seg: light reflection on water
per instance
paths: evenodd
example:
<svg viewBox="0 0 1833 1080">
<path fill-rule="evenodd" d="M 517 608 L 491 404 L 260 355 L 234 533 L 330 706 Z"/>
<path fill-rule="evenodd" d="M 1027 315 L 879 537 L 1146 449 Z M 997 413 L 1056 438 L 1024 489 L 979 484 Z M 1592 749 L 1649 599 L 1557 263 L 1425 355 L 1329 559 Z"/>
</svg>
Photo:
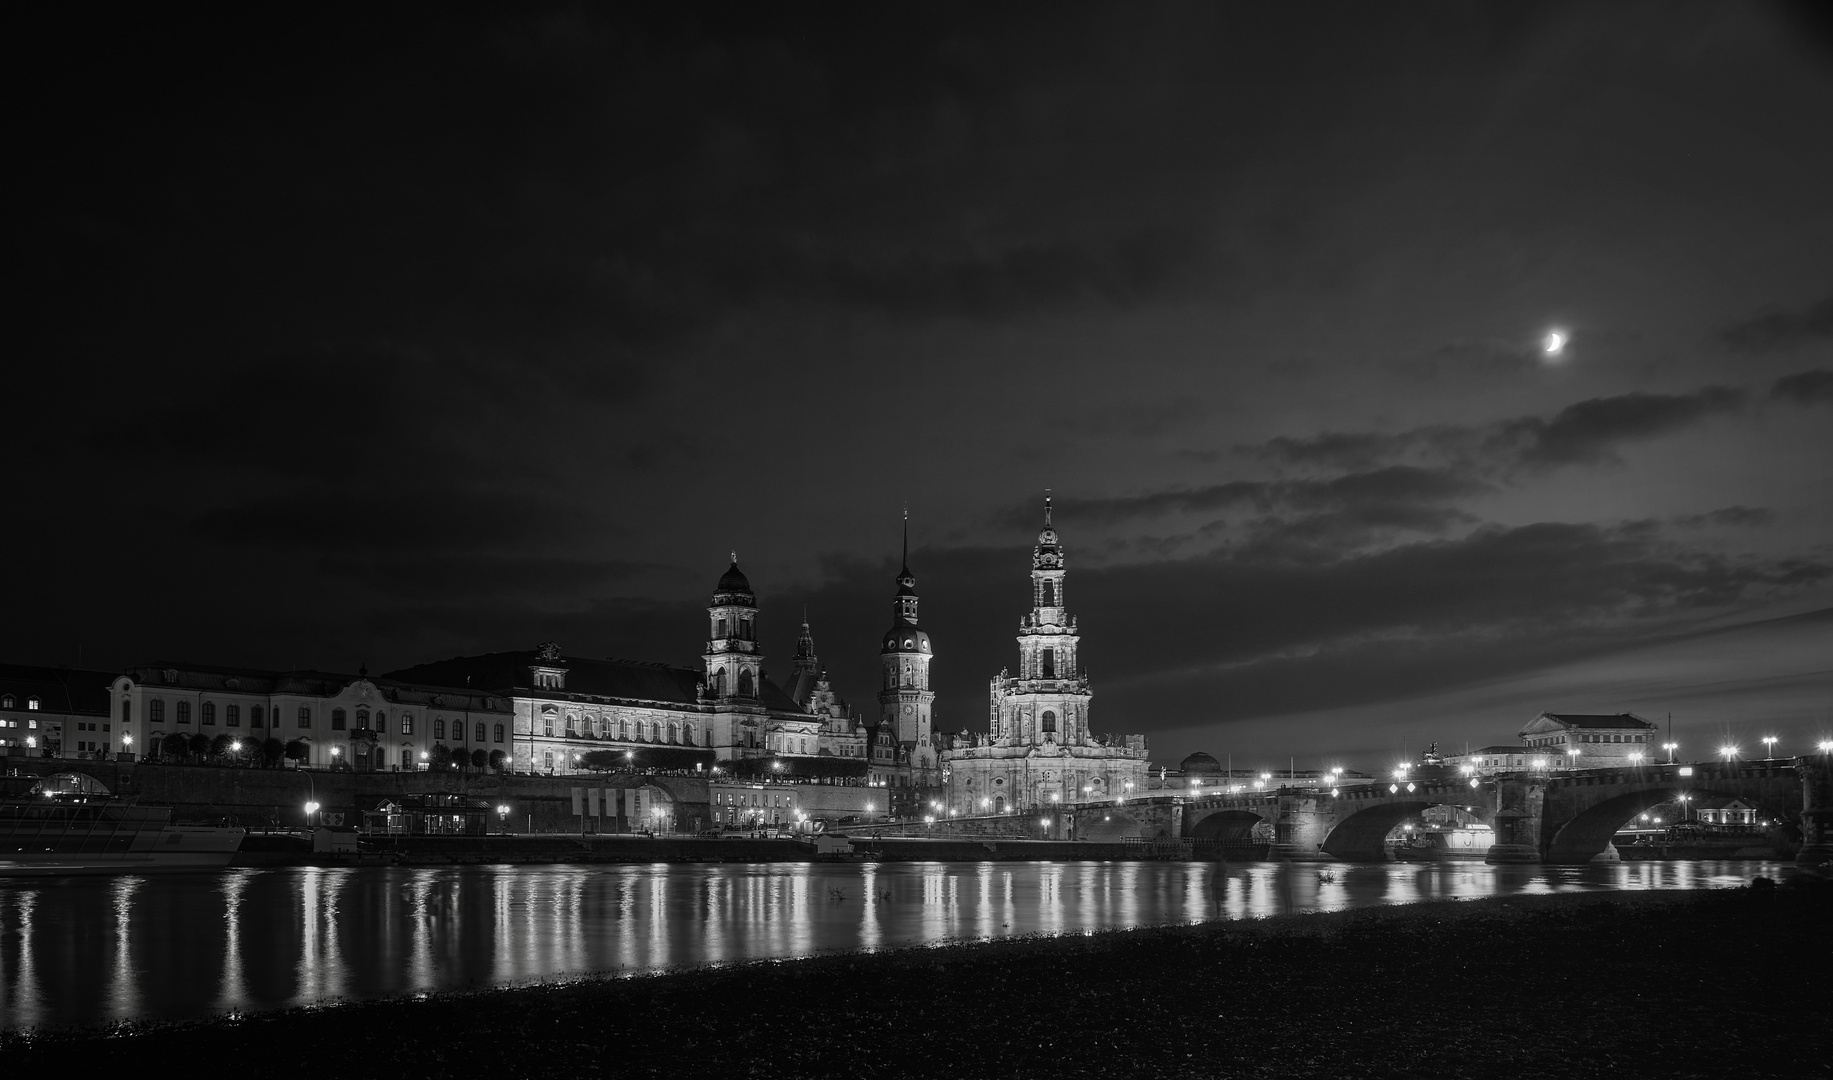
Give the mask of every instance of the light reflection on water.
<svg viewBox="0 0 1833 1080">
<path fill-rule="evenodd" d="M 128 1018 L 175 1019 L 324 1002 L 501 985 L 596 973 L 636 973 L 697 965 L 1035 934 L 1047 934 L 1505 894 L 1736 886 L 1759 874 L 1780 875 L 1778 863 L 1648 861 L 1569 867 L 1494 867 L 1475 862 L 1414 864 L 984 863 L 776 864 L 237 870 L 223 873 L 0 882 L 0 1028 L 58 1027 Z"/>
</svg>

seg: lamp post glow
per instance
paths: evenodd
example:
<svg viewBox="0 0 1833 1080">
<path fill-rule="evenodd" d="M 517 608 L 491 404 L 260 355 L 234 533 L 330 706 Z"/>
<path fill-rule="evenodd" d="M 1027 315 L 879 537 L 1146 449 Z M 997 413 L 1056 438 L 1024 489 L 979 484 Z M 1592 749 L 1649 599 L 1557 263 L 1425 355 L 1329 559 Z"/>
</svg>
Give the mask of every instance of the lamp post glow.
<svg viewBox="0 0 1833 1080">
<path fill-rule="evenodd" d="M 1774 754 L 1774 746 L 1778 742 L 1778 738 L 1774 736 L 1767 736 L 1760 739 L 1766 746 L 1765 758 L 1773 758 Z"/>
<path fill-rule="evenodd" d="M 312 823 L 312 817 L 320 810 L 320 804 L 315 801 L 308 801 L 304 806 L 308 826 Z"/>
<path fill-rule="evenodd" d="M 1737 747 L 1730 745 L 1724 745 L 1719 750 L 1720 756 L 1724 758 L 1725 762 L 1729 764 L 1738 756 L 1739 752 Z"/>
<path fill-rule="evenodd" d="M 506 820 L 511 808 L 506 804 L 498 804 L 495 809 L 499 816 L 500 827 L 506 832 Z"/>
<path fill-rule="evenodd" d="M 1675 763 L 1675 754 L 1679 744 L 1676 742 L 1667 742 L 1662 745 L 1668 754 L 1669 764 Z"/>
<path fill-rule="evenodd" d="M 1833 754 L 1833 740 L 1821 740 L 1817 745 L 1817 749 L 1824 754 Z"/>
</svg>

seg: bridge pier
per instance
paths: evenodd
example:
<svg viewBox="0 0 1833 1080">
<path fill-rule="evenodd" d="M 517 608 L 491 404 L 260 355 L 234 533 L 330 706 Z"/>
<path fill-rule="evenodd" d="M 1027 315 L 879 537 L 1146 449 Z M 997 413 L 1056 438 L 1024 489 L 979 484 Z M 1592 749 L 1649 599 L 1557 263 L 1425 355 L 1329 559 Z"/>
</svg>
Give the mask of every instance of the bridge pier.
<svg viewBox="0 0 1833 1080">
<path fill-rule="evenodd" d="M 1491 864 L 1537 864 L 1542 862 L 1540 839 L 1540 818 L 1530 807 L 1537 809 L 1543 794 L 1542 785 L 1519 779 L 1501 779 L 1495 786 L 1497 809 L 1493 823 L 1496 840 L 1485 854 L 1485 862 Z"/>
<path fill-rule="evenodd" d="M 1796 870 L 1833 877 L 1833 769 L 1829 769 L 1823 757 L 1820 761 L 1809 758 L 1797 759 L 1796 768 L 1802 779 L 1803 810 L 1801 817 L 1803 844 L 1795 859 Z"/>
</svg>

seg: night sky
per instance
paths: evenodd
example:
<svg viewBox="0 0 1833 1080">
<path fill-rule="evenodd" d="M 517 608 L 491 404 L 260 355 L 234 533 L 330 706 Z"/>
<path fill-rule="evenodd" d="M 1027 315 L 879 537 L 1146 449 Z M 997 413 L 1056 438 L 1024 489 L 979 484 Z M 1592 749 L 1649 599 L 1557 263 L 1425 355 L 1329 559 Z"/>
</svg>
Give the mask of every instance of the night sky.
<svg viewBox="0 0 1833 1080">
<path fill-rule="evenodd" d="M 1833 27 L 1816 5 L 1584 4 L 859 5 L 628 10 L 230 6 L 189 13 L 73 8 L 59 21 L 12 24 L 14 336 L 6 369 L 7 572 L 0 660 L 106 668 L 156 660 L 355 671 L 558 640 L 569 653 L 699 664 L 708 597 L 734 549 L 759 595 L 770 671 L 785 679 L 803 609 L 840 691 L 869 712 L 906 507 L 924 623 L 935 637 L 938 727 L 985 729 L 987 680 L 1012 663 L 1045 487 L 1054 489 L 1099 732 L 1146 732 L 1160 764 L 1200 748 L 1241 765 L 1379 765 L 1423 749 L 1506 742 L 1539 711 L 1671 713 L 1686 756 L 1775 732 L 1789 751 L 1833 731 Z"/>
</svg>

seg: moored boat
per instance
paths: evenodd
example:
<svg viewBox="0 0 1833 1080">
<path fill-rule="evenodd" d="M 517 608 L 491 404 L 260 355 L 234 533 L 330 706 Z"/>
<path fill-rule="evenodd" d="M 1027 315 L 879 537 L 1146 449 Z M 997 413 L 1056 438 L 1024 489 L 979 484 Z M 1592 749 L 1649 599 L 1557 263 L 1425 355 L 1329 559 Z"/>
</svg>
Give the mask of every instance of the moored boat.
<svg viewBox="0 0 1833 1080">
<path fill-rule="evenodd" d="M 0 877 L 130 873 L 227 867 L 247 832 L 241 827 L 173 824 L 169 808 L 134 805 L 111 795 L 91 778 L 77 774 L 60 774 L 38 782 L 27 796 L 0 801 Z"/>
</svg>

